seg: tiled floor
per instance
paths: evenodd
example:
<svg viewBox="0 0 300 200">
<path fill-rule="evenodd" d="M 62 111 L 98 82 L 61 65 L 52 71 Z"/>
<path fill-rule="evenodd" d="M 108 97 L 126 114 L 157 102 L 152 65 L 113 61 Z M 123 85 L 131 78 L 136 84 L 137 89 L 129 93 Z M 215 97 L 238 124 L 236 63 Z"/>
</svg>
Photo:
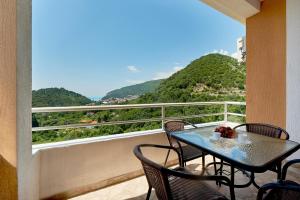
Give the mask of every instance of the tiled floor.
<svg viewBox="0 0 300 200">
<path fill-rule="evenodd" d="M 73 198 L 71 200 L 145 200 L 148 187 L 145 176 L 141 177 L 137 178 L 115 185 L 93 192 Z M 256 200 L 257 190 L 252 184 L 250 187 L 241 189 L 235 189 L 236 199 L 239 200 Z M 272 172 L 268 172 L 256 175 L 256 182 L 260 185 L 271 182 L 276 180 L 276 174 Z M 296 181 L 300 183 L 300 168 L 290 168 L 288 174 L 287 179 Z M 190 170 L 201 170 L 201 159 L 198 159 L 187 164 Z M 215 182 L 208 183 L 229 197 L 229 191 L 227 187 L 223 186 L 220 188 L 216 186 Z M 241 173 L 236 173 L 236 183 L 245 183 L 248 179 Z M 152 191 L 151 200 L 156 200 L 155 191 Z M 207 157 L 206 164 L 212 161 L 212 157 Z"/>
</svg>

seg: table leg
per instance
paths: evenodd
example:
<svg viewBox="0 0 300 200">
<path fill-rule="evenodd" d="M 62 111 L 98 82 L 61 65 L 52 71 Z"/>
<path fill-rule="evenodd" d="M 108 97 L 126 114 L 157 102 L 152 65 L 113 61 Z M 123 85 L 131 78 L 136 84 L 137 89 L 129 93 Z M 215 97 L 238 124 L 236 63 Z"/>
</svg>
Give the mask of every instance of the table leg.
<svg viewBox="0 0 300 200">
<path fill-rule="evenodd" d="M 281 175 L 282 172 L 282 168 L 281 170 L 282 166 L 281 168 L 282 163 L 280 161 L 277 165 L 277 178 L 279 181 L 282 177 L 282 173 Z"/>
<path fill-rule="evenodd" d="M 254 186 L 258 189 L 260 189 L 260 187 L 255 181 L 255 173 L 253 172 L 251 172 L 251 181 Z"/>
<path fill-rule="evenodd" d="M 217 175 L 217 170 L 216 159 L 213 155 L 213 163 L 214 167 L 215 175 Z"/>
<path fill-rule="evenodd" d="M 205 154 L 203 154 L 202 157 L 202 169 L 204 175 L 205 167 Z"/>
<path fill-rule="evenodd" d="M 230 189 L 231 193 L 232 197 L 231 195 L 231 200 L 235 200 L 234 183 L 235 185 L 234 180 L 234 173 L 235 175 L 234 171 L 234 167 L 235 166 L 231 165 L 231 173 L 230 174 L 231 178 L 231 182 Z"/>
<path fill-rule="evenodd" d="M 221 160 L 220 164 L 219 173 L 222 177 L 223 173 L 223 161 L 221 158 L 220 162 Z M 219 183 L 219 187 L 221 187 L 222 183 L 220 181 Z"/>
<path fill-rule="evenodd" d="M 220 171 L 221 172 L 219 172 L 222 177 L 223 173 L 223 160 L 221 158 Z"/>
<path fill-rule="evenodd" d="M 213 157 L 213 162 L 215 174 L 213 175 L 217 175 L 217 170 L 216 159 L 214 155 Z M 219 186 L 219 182 L 217 181 L 216 180 L 216 185 Z"/>
</svg>

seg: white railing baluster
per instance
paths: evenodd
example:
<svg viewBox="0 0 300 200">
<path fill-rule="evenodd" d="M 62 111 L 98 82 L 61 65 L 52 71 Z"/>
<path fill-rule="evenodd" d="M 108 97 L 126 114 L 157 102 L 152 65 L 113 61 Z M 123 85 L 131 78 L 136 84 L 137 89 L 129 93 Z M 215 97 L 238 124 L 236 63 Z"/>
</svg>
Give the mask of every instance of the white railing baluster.
<svg viewBox="0 0 300 200">
<path fill-rule="evenodd" d="M 228 122 L 228 103 L 226 102 L 224 102 L 224 122 Z"/>
<path fill-rule="evenodd" d="M 165 117 L 165 106 L 162 106 L 161 108 L 161 112 L 162 126 L 162 131 L 164 129 Z"/>
</svg>

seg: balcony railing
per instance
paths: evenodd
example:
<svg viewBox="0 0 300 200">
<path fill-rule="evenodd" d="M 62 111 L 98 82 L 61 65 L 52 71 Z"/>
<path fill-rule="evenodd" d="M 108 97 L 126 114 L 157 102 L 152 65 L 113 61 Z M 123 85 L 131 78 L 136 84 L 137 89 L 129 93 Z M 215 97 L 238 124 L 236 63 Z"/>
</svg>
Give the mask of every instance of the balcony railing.
<svg viewBox="0 0 300 200">
<path fill-rule="evenodd" d="M 76 195 L 104 187 L 134 178 L 143 174 L 140 163 L 134 156 L 132 152 L 133 148 L 138 144 L 145 143 L 168 145 L 168 142 L 160 124 L 167 120 L 174 119 L 189 119 L 201 117 L 208 117 L 208 119 L 198 120 L 203 122 L 199 127 L 213 126 L 220 123 L 219 121 L 227 121 L 232 122 L 232 116 L 235 120 L 241 117 L 245 117 L 244 110 L 245 102 L 194 102 L 190 103 L 168 103 L 146 104 L 111 105 L 91 106 L 60 107 L 32 108 L 32 113 L 44 115 L 46 120 L 49 116 L 56 117 L 54 113 L 83 112 L 92 112 L 96 115 L 96 111 L 111 111 L 118 114 L 118 110 L 133 111 L 130 109 L 141 109 L 146 112 L 150 109 L 156 113 L 147 115 L 142 119 L 135 119 L 140 117 L 135 115 L 131 120 L 117 121 L 119 118 L 114 118 L 109 121 L 99 122 L 95 124 L 88 123 L 61 125 L 56 124 L 39 127 L 33 127 L 33 131 L 54 130 L 62 129 L 121 124 L 132 124 L 142 122 L 155 122 L 155 126 L 149 126 L 161 128 L 149 131 L 138 131 L 125 134 L 108 135 L 90 138 L 81 138 L 67 141 L 63 140 L 58 142 L 38 144 L 33 145 L 34 163 L 37 163 L 36 172 L 39 185 L 39 199 L 49 199 L 62 195 L 69 194 Z M 150 151 L 151 157 L 160 162 L 164 162 L 165 155 L 158 151 Z M 212 123 L 205 123 L 206 121 L 215 120 L 220 120 Z M 176 159 L 170 158 L 171 163 Z M 177 110 L 181 116 L 173 116 L 178 114 Z M 33 134 L 39 134 L 38 131 Z M 192 109 L 195 107 L 200 109 Z"/>
<path fill-rule="evenodd" d="M 135 109 L 160 108 L 161 112 L 160 117 L 146 119 L 142 119 L 121 121 L 109 121 L 93 123 L 83 123 L 62 125 L 35 127 L 32 128 L 32 131 L 38 131 L 55 130 L 71 128 L 79 128 L 100 126 L 107 125 L 113 125 L 130 124 L 150 122 L 157 122 L 161 121 L 162 124 L 161 129 L 165 121 L 169 120 L 180 119 L 184 119 L 199 118 L 211 116 L 224 116 L 224 122 L 228 122 L 228 116 L 236 116 L 243 117 L 247 116 L 243 113 L 229 112 L 228 107 L 230 105 L 240 106 L 244 106 L 247 104 L 244 102 L 237 102 L 223 101 L 221 102 L 199 102 L 177 103 L 164 103 L 142 104 L 137 104 L 115 105 L 111 105 L 89 106 L 81 106 L 59 107 L 48 107 L 32 108 L 32 113 L 46 113 L 69 112 L 96 111 L 114 110 Z M 211 106 L 214 105 L 222 105 L 224 108 L 222 112 L 201 114 L 184 116 L 166 117 L 166 108 L 171 107 L 199 106 Z"/>
</svg>

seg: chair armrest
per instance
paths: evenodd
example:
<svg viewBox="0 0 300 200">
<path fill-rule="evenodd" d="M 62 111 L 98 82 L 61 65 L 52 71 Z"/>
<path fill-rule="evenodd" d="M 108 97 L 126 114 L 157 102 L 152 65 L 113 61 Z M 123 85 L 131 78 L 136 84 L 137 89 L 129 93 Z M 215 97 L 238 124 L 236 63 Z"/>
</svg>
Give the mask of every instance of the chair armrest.
<svg viewBox="0 0 300 200">
<path fill-rule="evenodd" d="M 188 125 L 190 125 L 194 127 L 195 128 L 199 128 L 194 124 L 184 120 L 183 122 Z"/>
<path fill-rule="evenodd" d="M 190 179 L 195 180 L 205 180 L 210 181 L 208 180 L 215 181 L 220 181 L 222 180 L 229 184 L 231 184 L 231 182 L 229 178 L 225 176 L 215 175 L 208 175 L 206 176 L 194 174 L 193 173 L 182 170 L 166 169 L 167 171 L 166 173 L 171 175 L 174 176 L 182 178 Z M 179 169 L 181 168 L 176 168 Z"/>
<path fill-rule="evenodd" d="M 245 124 L 242 124 L 238 125 L 233 128 L 234 130 L 240 127 L 245 126 L 247 125 Z"/>
<path fill-rule="evenodd" d="M 300 159 L 293 159 L 295 160 L 291 160 L 284 164 L 283 168 L 282 169 L 282 179 L 285 180 L 287 172 L 288 167 L 289 167 L 294 164 L 299 163 L 300 163 Z"/>
<path fill-rule="evenodd" d="M 175 148 L 171 146 L 160 145 L 154 144 L 139 144 L 141 145 L 137 145 L 134 149 L 134 154 L 139 154 L 140 148 L 143 147 L 141 148 L 148 147 L 153 147 L 163 149 L 171 150 L 175 151 L 178 157 L 179 162 L 180 166 L 182 166 L 183 160 L 182 155 L 181 157 L 181 152 L 177 152 L 179 151 Z"/>
<path fill-rule="evenodd" d="M 266 192 L 271 189 L 276 189 L 291 190 L 300 192 L 300 186 L 298 185 L 292 185 L 291 183 L 283 181 L 279 181 L 281 182 L 273 183 L 269 183 L 262 186 L 260 188 L 258 191 L 257 200 L 262 200 L 265 193 Z"/>
</svg>

